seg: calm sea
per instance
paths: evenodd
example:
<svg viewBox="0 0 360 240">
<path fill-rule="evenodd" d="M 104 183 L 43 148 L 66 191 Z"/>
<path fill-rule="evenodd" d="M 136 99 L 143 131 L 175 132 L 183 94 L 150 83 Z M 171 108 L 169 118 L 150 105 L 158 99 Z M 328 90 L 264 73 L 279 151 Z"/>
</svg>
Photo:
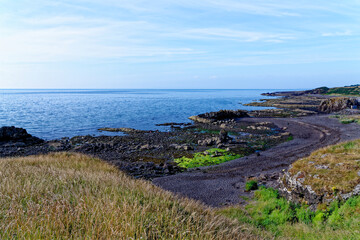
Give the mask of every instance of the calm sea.
<svg viewBox="0 0 360 240">
<path fill-rule="evenodd" d="M 31 134 L 46 139 L 54 139 L 79 135 L 114 135 L 110 133 L 100 133 L 97 129 L 104 127 L 127 127 L 145 130 L 167 130 L 167 127 L 156 127 L 155 124 L 170 122 L 189 122 L 188 117 L 202 113 L 224 109 L 243 109 L 247 110 L 260 109 L 255 107 L 248 107 L 241 105 L 264 97 L 259 94 L 278 90 L 0 90 L 0 126 L 13 126 L 25 128 Z"/>
</svg>

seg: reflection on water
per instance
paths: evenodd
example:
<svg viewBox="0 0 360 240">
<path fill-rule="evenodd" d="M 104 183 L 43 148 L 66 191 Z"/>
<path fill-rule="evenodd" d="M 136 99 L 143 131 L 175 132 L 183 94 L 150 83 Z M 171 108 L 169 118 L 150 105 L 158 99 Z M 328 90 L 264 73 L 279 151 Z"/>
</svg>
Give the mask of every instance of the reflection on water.
<svg viewBox="0 0 360 240">
<path fill-rule="evenodd" d="M 250 110 L 255 108 L 242 106 L 238 103 L 247 103 L 260 98 L 267 98 L 260 93 L 276 90 L 133 90 L 128 90 L 0 90 L 0 126 L 13 126 L 25 128 L 30 133 L 41 138 L 50 139 L 80 135 L 94 134 L 113 135 L 117 133 L 100 133 L 97 129 L 103 127 L 127 127 L 145 130 L 166 130 L 168 127 L 158 127 L 154 124 L 169 122 L 189 122 L 188 117 L 210 111 L 217 111 L 221 109 L 243 109 Z"/>
</svg>

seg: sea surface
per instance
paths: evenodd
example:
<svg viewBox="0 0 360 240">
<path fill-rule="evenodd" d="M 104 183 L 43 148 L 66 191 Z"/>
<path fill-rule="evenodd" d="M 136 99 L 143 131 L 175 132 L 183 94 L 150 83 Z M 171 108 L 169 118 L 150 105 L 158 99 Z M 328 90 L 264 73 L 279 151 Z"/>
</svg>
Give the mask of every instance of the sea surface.
<svg viewBox="0 0 360 240">
<path fill-rule="evenodd" d="M 263 98 L 269 98 L 261 95 L 261 93 L 279 91 L 275 89 L 269 90 L 32 90 L 20 90 L 0 90 L 0 126 L 14 126 L 24 128 L 32 135 L 45 139 L 58 139 L 64 137 L 72 137 L 78 135 L 116 135 L 120 133 L 110 133 L 97 131 L 103 127 L 126 127 L 144 130 L 155 130 L 168 131 L 169 127 L 159 127 L 155 124 L 171 122 L 190 122 L 187 117 L 203 113 L 225 109 L 243 109 L 247 110 L 262 109 L 258 107 L 250 107 L 241 105 Z"/>
</svg>

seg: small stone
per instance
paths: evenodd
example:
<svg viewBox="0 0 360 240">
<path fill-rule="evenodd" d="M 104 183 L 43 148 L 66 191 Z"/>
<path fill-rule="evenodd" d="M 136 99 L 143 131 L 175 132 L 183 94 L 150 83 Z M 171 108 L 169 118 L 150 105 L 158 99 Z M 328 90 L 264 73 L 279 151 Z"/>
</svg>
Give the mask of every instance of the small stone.
<svg viewBox="0 0 360 240">
<path fill-rule="evenodd" d="M 318 169 L 329 169 L 329 166 L 325 165 L 316 165 L 315 168 Z"/>
</svg>

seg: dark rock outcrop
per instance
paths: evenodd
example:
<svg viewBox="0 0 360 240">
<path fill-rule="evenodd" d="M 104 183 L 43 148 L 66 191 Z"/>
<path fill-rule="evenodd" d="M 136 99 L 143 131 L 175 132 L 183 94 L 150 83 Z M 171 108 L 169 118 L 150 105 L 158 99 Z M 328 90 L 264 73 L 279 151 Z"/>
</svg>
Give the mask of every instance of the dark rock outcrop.
<svg viewBox="0 0 360 240">
<path fill-rule="evenodd" d="M 37 144 L 42 143 L 45 141 L 39 138 L 31 136 L 33 135 L 28 134 L 26 130 L 22 128 L 17 128 L 13 126 L 11 127 L 1 127 L 0 130 L 0 144 L 10 143 L 15 144 L 26 146 L 27 145 L 33 145 Z"/>
<path fill-rule="evenodd" d="M 150 180 L 154 178 L 159 177 L 170 175 L 186 171 L 186 169 L 184 169 L 170 163 L 160 164 L 156 164 L 152 162 L 149 162 L 145 163 L 141 163 L 133 164 L 126 166 L 120 168 L 125 171 L 129 174 L 135 178 L 142 178 Z"/>
<path fill-rule="evenodd" d="M 230 139 L 228 135 L 228 132 L 223 129 L 221 129 L 219 133 L 219 138 L 221 142 L 221 143 L 225 143 Z"/>
<path fill-rule="evenodd" d="M 189 117 L 190 120 L 201 123 L 209 124 L 220 120 L 231 119 L 246 117 L 249 117 L 247 111 L 241 110 L 221 110 L 217 112 L 211 112 Z"/>
<path fill-rule="evenodd" d="M 360 107 L 360 102 L 358 98 L 342 97 L 335 97 L 337 98 L 332 98 L 326 99 L 322 101 L 319 107 L 319 111 L 325 113 L 329 113 L 338 112 L 345 109 L 358 108 Z"/>
</svg>

